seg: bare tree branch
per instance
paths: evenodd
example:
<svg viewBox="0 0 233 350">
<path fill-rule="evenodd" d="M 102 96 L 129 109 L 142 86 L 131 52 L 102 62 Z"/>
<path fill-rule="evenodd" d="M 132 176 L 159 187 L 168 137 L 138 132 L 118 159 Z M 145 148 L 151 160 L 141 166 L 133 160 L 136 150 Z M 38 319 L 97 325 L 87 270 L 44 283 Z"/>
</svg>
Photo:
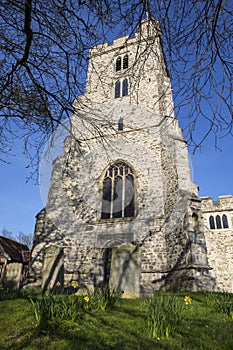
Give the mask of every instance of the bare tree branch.
<svg viewBox="0 0 233 350">
<path fill-rule="evenodd" d="M 1 66 L 0 79 L 0 158 L 7 162 L 7 155 L 11 155 L 11 145 L 16 137 L 24 137 L 26 153 L 33 155 L 32 147 L 34 144 L 34 161 L 40 153 L 38 147 L 42 147 L 53 131 L 64 119 L 71 116 L 74 110 L 73 103 L 76 97 L 84 93 L 89 49 L 93 46 L 112 40 L 114 37 L 133 34 L 138 23 L 144 18 L 155 18 L 159 20 L 163 36 L 164 51 L 167 58 L 167 63 L 173 86 L 176 114 L 180 119 L 185 118 L 185 136 L 194 147 L 198 147 L 211 134 L 221 137 L 232 133 L 233 122 L 232 101 L 232 51 L 233 5 L 231 0 L 216 0 L 202 1 L 186 0 L 182 1 L 168 0 L 161 1 L 143 0 L 87 0 L 83 1 L 71 0 L 3 0 L 0 4 L 0 62 Z M 77 118 L 83 119 L 76 106 Z M 201 130 L 199 126 L 203 123 L 207 126 Z M 149 42 L 146 50 L 151 51 Z M 90 119 L 91 124 L 96 121 Z"/>
</svg>

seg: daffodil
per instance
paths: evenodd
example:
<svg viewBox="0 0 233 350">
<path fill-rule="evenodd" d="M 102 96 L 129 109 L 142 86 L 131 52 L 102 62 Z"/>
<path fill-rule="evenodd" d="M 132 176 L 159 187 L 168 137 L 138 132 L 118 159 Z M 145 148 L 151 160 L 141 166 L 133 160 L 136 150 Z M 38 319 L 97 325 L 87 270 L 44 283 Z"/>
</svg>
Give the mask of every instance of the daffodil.
<svg viewBox="0 0 233 350">
<path fill-rule="evenodd" d="M 191 304 L 192 300 L 190 296 L 185 296 L 184 300 L 186 305 Z"/>
<path fill-rule="evenodd" d="M 86 296 L 84 297 L 84 301 L 88 303 L 89 302 L 89 298 L 90 297 Z"/>
<path fill-rule="evenodd" d="M 64 281 L 64 286 L 66 286 L 67 287 L 69 283 L 69 281 L 67 280 Z"/>
<path fill-rule="evenodd" d="M 57 287 L 60 287 L 61 286 L 61 282 L 59 280 L 56 284 Z"/>
<path fill-rule="evenodd" d="M 71 284 L 73 288 L 77 288 L 78 286 L 78 282 L 74 280 L 71 282 Z"/>
</svg>

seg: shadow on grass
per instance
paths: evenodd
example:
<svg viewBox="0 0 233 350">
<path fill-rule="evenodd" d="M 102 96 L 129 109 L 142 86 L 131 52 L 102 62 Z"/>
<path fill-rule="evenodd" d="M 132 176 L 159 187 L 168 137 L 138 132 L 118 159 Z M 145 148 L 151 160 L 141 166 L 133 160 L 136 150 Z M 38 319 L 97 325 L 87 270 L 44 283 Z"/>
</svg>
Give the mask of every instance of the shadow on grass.
<svg viewBox="0 0 233 350">
<path fill-rule="evenodd" d="M 189 293 L 193 301 L 186 309 L 182 323 L 180 333 L 171 338 L 156 340 L 150 339 L 147 327 L 146 318 L 146 314 L 145 299 L 129 300 L 122 299 L 117 302 L 111 310 L 107 311 L 87 311 L 81 315 L 79 319 L 75 322 L 70 320 L 60 320 L 56 319 L 52 322 L 50 322 L 47 329 L 41 330 L 35 327 L 35 321 L 31 304 L 28 300 L 20 298 L 13 300 L 7 300 L 0 302 L 0 350 L 7 350 L 94 350 L 151 350 L 156 349 L 179 350 L 183 349 L 188 350 L 194 349 L 203 350 L 228 350 L 233 349 L 233 321 L 224 319 L 224 314 L 214 313 L 213 309 L 206 306 L 206 296 L 201 294 Z M 179 297 L 183 299 L 186 294 L 182 293 Z"/>
</svg>

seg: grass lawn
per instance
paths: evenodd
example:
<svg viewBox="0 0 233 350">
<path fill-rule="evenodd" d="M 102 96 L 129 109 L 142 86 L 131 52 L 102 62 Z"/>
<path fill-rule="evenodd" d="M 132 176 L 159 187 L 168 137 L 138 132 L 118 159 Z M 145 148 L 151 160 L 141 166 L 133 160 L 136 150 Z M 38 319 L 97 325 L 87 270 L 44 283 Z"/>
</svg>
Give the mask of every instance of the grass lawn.
<svg viewBox="0 0 233 350">
<path fill-rule="evenodd" d="M 135 350 L 170 349 L 190 349 L 229 350 L 233 349 L 233 317 L 227 317 L 223 310 L 218 310 L 214 307 L 209 294 L 201 293 L 188 293 L 192 300 L 191 304 L 185 305 L 180 322 L 179 329 L 174 335 L 168 337 L 152 338 L 149 333 L 147 320 L 148 312 L 147 301 L 143 299 L 128 300 L 120 299 L 109 310 L 85 310 L 76 320 L 66 319 L 54 319 L 46 329 L 37 328 L 33 306 L 29 299 L 21 296 L 0 298 L 0 350 L 27 350 L 31 349 L 50 350 L 70 350 L 74 349 L 81 350 L 88 349 L 92 350 L 103 349 Z M 178 293 L 178 298 L 182 303 L 187 293 Z M 233 306 L 233 294 L 231 300 Z"/>
</svg>

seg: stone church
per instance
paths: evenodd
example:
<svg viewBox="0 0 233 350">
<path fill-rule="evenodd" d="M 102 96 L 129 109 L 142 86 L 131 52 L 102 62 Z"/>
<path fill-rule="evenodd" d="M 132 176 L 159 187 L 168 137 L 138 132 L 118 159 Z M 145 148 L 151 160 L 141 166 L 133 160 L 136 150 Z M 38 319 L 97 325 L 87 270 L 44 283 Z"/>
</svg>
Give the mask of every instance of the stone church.
<svg viewBox="0 0 233 350">
<path fill-rule="evenodd" d="M 37 216 L 32 254 L 28 278 L 28 286 L 40 286 L 45 290 L 54 286 L 58 282 L 77 280 L 80 286 L 84 285 L 91 289 L 107 282 L 110 287 L 122 290 L 126 298 L 152 294 L 156 290 L 223 290 L 231 292 L 233 283 L 233 196 L 222 196 L 215 202 L 210 198 L 199 198 L 197 185 L 191 181 L 187 145 L 174 113 L 171 83 L 163 49 L 159 23 L 154 20 L 142 20 L 133 38 L 128 36 L 115 39 L 112 45 L 106 43 L 93 47 L 90 51 L 85 93 L 74 101 L 75 112 L 71 119 L 69 136 L 65 140 L 63 152 L 54 162 L 47 205 Z"/>
</svg>

